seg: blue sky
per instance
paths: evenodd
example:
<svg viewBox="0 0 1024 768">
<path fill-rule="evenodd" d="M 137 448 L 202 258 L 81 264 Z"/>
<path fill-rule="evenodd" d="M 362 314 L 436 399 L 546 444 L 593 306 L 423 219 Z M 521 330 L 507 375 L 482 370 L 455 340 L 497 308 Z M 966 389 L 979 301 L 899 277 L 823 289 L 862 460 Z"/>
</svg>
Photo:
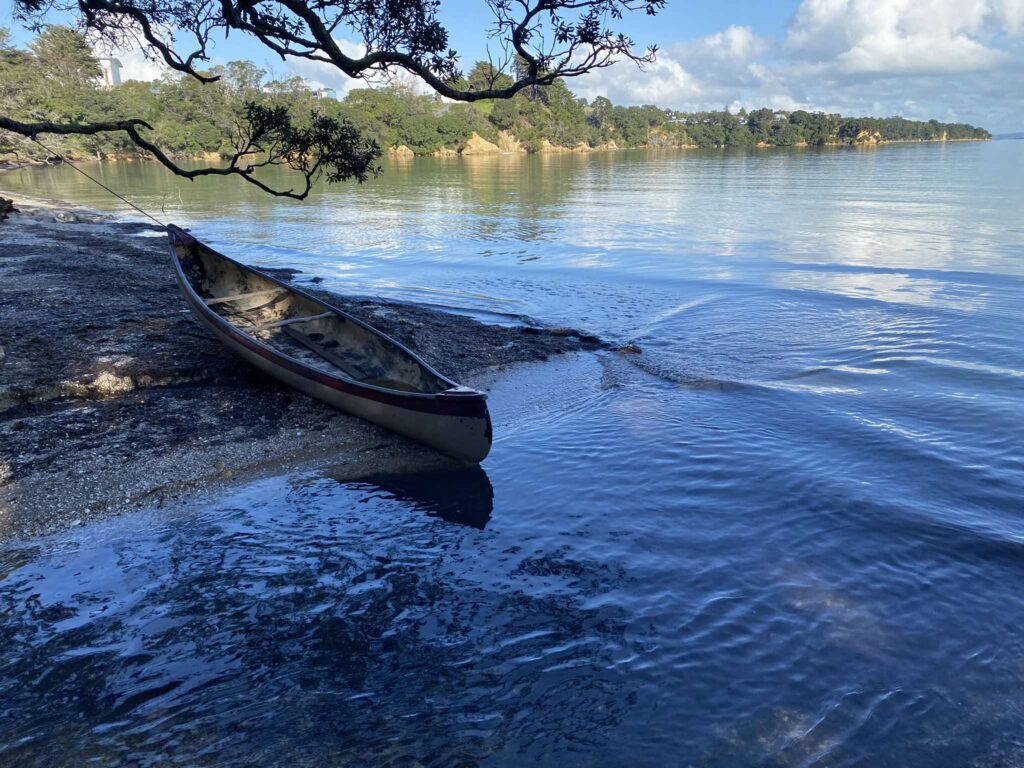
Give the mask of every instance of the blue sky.
<svg viewBox="0 0 1024 768">
<path fill-rule="evenodd" d="M 654 19 L 638 13 L 627 17 L 620 26 L 640 44 L 656 43 L 662 48 L 657 62 L 642 71 L 625 63 L 570 82 L 572 90 L 588 98 L 604 94 L 617 103 L 649 103 L 686 110 L 771 106 L 784 109 L 805 108 L 861 115 L 903 115 L 911 118 L 974 122 L 996 132 L 1024 130 L 1024 0 L 790 0 L 783 2 L 740 0 L 720 2 L 670 0 L 667 8 Z M 236 35 L 213 50 L 215 62 L 245 57 L 280 74 L 298 74 L 314 82 L 344 91 L 354 85 L 332 68 L 303 61 L 281 62 L 255 43 Z M 445 0 L 442 13 L 454 46 L 467 64 L 486 56 L 488 10 L 483 0 Z M 157 76 L 160 69 L 135 52 L 122 52 L 128 75 L 142 79 Z M 14 28 L 10 0 L 0 0 L 0 24 Z M 17 39 L 27 39 L 15 29 Z"/>
</svg>

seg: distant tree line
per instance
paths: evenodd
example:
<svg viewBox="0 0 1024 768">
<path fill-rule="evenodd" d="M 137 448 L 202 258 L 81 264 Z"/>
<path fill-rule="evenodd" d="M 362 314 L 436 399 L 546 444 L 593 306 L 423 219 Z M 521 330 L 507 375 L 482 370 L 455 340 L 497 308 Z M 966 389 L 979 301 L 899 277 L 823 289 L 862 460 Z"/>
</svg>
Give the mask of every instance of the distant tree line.
<svg viewBox="0 0 1024 768">
<path fill-rule="evenodd" d="M 100 86 L 100 67 L 80 33 L 61 26 L 45 28 L 25 50 L 12 45 L 7 31 L 0 29 L 0 110 L 14 119 L 91 122 L 139 117 L 152 126 L 152 141 L 177 156 L 231 155 L 247 102 L 286 109 L 300 125 L 308 116 L 323 115 L 353 124 L 369 143 L 384 148 L 403 146 L 417 154 L 462 150 L 474 133 L 491 143 L 512 139 L 528 152 L 548 147 L 731 147 L 821 145 L 992 138 L 986 130 L 969 125 L 914 121 L 901 118 L 849 118 L 831 114 L 767 109 L 686 113 L 649 106 L 617 106 L 604 96 L 588 101 L 574 96 L 563 81 L 524 90 L 509 99 L 456 103 L 417 93 L 413 87 L 397 82 L 386 87 L 351 89 L 343 100 L 319 99 L 301 78 L 275 78 L 250 62 L 233 62 L 208 72 L 220 78 L 206 85 L 193 78 L 171 73 L 154 82 L 129 81 L 116 88 Z M 47 137 L 47 142 L 63 154 L 104 156 L 138 154 L 138 148 L 119 134 L 101 133 L 90 136 Z M 481 61 L 455 86 L 468 89 L 503 88 L 513 79 Z M 0 153 L 37 158 L 46 153 L 22 138 L 0 131 Z"/>
</svg>

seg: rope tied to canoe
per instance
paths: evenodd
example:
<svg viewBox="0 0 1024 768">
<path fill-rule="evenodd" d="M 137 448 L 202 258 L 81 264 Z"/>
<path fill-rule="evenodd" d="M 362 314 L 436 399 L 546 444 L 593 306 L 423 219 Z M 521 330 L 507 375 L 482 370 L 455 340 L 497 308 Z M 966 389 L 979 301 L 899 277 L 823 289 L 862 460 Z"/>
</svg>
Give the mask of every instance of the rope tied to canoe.
<svg viewBox="0 0 1024 768">
<path fill-rule="evenodd" d="M 29 138 L 53 156 L 59 158 L 61 162 L 69 166 L 102 188 L 154 222 L 164 229 L 167 225 L 155 217 L 80 168 L 58 152 L 55 151 L 45 145 L 32 135 Z"/>
</svg>

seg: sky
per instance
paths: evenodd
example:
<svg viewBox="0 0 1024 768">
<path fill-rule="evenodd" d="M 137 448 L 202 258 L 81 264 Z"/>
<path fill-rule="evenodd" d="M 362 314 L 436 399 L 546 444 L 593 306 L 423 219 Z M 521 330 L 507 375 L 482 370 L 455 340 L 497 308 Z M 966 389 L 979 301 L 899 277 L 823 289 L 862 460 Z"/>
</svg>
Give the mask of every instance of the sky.
<svg viewBox="0 0 1024 768">
<path fill-rule="evenodd" d="M 640 12 L 626 17 L 618 26 L 642 46 L 655 42 L 661 48 L 656 61 L 641 70 L 628 61 L 571 81 L 570 89 L 589 99 L 603 95 L 617 104 L 650 104 L 687 111 L 770 107 L 789 110 L 800 108 L 852 115 L 891 116 L 969 122 L 999 132 L 1024 131 L 1024 0 L 734 0 L 727 2 L 669 0 L 668 7 L 653 19 Z M 301 60 L 280 61 L 254 41 L 235 35 L 213 48 L 213 64 L 244 57 L 279 75 L 299 74 L 315 85 L 334 87 L 342 94 L 356 84 L 329 66 Z M 483 0 L 443 0 L 441 16 L 465 67 L 487 57 L 489 12 Z M 126 78 L 149 79 L 160 76 L 160 67 L 135 51 L 120 52 Z M 9 0 L 0 0 L 0 25 L 12 28 L 17 41 L 26 41 L 30 34 L 18 30 Z M 354 52 L 359 47 L 352 37 L 340 42 Z"/>
</svg>

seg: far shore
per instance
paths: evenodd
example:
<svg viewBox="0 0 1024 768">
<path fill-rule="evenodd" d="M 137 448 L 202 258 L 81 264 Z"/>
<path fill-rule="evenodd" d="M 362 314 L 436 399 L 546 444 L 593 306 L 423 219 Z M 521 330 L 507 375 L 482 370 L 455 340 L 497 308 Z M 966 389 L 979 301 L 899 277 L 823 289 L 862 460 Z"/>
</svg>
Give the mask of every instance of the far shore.
<svg viewBox="0 0 1024 768">
<path fill-rule="evenodd" d="M 524 157 L 540 155 L 582 155 L 607 152 L 636 151 L 659 152 L 677 150 L 723 151 L 742 148 L 725 146 L 703 147 L 693 144 L 642 145 L 637 147 L 620 147 L 614 142 L 593 146 L 582 143 L 572 147 L 555 145 L 545 141 L 538 149 L 527 149 L 517 142 L 503 139 L 496 144 L 483 139 L 474 133 L 462 148 L 443 148 L 427 153 L 417 153 L 403 145 L 386 148 L 382 154 L 392 160 L 412 159 L 420 157 L 469 159 L 507 157 Z M 970 143 L 992 141 L 992 138 L 956 138 L 885 140 L 868 137 L 854 142 L 831 142 L 821 145 L 811 145 L 804 141 L 788 146 L 773 145 L 761 142 L 747 149 L 762 150 L 766 149 L 839 148 L 861 149 L 903 144 Z M 158 162 L 147 155 L 135 153 L 117 153 L 100 155 L 69 155 L 68 159 L 78 163 L 125 162 Z M 30 167 L 57 165 L 59 161 L 16 158 L 0 158 L 0 172 Z M 198 154 L 172 157 L 178 162 L 185 161 L 219 163 L 226 159 L 215 151 Z"/>
<path fill-rule="evenodd" d="M 62 202 L 33 199 L 1 191 L 20 210 L 0 225 L 0 323 L 5 328 L 0 361 L 0 539 L 36 535 L 70 527 L 91 518 L 208 494 L 244 479 L 327 465 L 353 481 L 370 473 L 421 471 L 452 466 L 451 460 L 375 426 L 332 409 L 282 385 L 242 363 L 193 320 L 175 287 L 160 227 L 128 222 Z M 598 340 L 569 329 L 490 326 L 460 315 L 373 299 L 320 294 L 409 345 L 444 372 L 465 383 L 479 385 L 512 365 L 602 346 Z M 317 292 L 316 282 L 292 270 L 275 270 L 275 274 Z"/>
</svg>

